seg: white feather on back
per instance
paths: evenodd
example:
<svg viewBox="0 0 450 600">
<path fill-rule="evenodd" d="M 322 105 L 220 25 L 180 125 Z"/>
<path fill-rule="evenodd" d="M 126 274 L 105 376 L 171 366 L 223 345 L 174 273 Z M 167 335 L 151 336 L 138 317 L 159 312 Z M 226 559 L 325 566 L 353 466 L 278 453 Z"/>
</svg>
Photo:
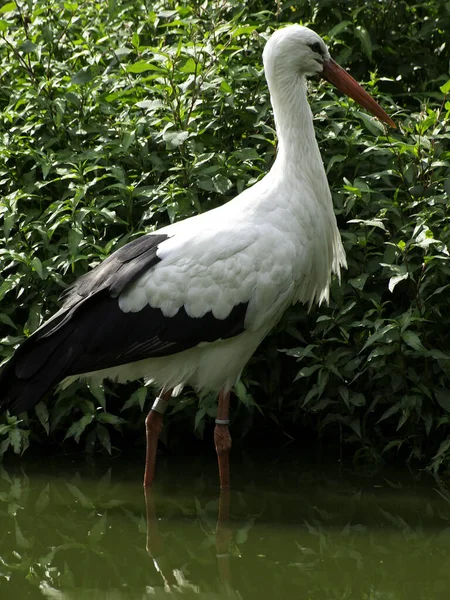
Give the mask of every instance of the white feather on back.
<svg viewBox="0 0 450 600">
<path fill-rule="evenodd" d="M 267 189 L 267 182 L 263 180 L 227 204 L 215 210 L 159 230 L 171 237 L 160 245 L 158 252 L 161 262 L 137 279 L 119 298 L 119 305 L 124 312 L 141 310 L 147 304 L 162 311 L 168 317 L 175 315 L 182 305 L 190 317 L 201 317 L 210 310 L 217 319 L 225 319 L 236 304 L 249 302 L 245 326 L 249 330 L 270 329 L 290 304 L 299 301 L 310 303 L 326 299 L 332 271 L 340 261 L 336 256 L 336 241 L 341 242 L 334 214 L 324 215 L 323 208 L 303 182 L 295 189 L 274 178 L 275 187 Z M 323 241 L 331 238 L 327 248 Z"/>
</svg>

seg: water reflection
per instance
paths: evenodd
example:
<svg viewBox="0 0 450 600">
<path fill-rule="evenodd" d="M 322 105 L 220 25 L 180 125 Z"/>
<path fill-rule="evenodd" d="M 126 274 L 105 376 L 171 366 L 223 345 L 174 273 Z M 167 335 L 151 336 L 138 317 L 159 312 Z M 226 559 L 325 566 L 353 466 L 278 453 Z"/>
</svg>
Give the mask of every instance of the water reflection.
<svg viewBox="0 0 450 600">
<path fill-rule="evenodd" d="M 144 494 L 146 506 L 146 520 L 147 526 L 146 549 L 163 581 L 163 590 L 169 595 L 175 596 L 180 593 L 193 592 L 198 595 L 202 593 L 200 586 L 191 582 L 181 568 L 173 565 L 166 555 L 164 545 L 164 540 L 159 531 L 158 520 L 156 510 L 155 494 L 153 490 L 145 490 Z M 218 518 L 215 533 L 215 543 L 219 580 L 219 586 L 215 593 L 209 592 L 209 598 L 240 598 L 239 594 L 234 594 L 233 590 L 230 563 L 230 553 L 232 538 L 232 528 L 230 520 L 230 491 L 221 491 L 219 498 Z M 154 587 L 151 593 L 155 593 Z"/>
<path fill-rule="evenodd" d="M 423 481 L 359 480 L 310 467 L 277 466 L 259 473 L 251 466 L 237 474 L 233 493 L 217 497 L 215 464 L 201 476 L 190 464 L 161 469 L 154 493 L 143 496 L 139 472 L 132 472 L 129 465 L 115 464 L 112 469 L 90 465 L 54 464 L 0 470 L 0 596 L 1 600 L 29 598 L 73 599 L 184 598 L 301 599 L 410 600 L 447 598 L 450 580 L 450 496 L 446 487 L 424 476 Z"/>
</svg>

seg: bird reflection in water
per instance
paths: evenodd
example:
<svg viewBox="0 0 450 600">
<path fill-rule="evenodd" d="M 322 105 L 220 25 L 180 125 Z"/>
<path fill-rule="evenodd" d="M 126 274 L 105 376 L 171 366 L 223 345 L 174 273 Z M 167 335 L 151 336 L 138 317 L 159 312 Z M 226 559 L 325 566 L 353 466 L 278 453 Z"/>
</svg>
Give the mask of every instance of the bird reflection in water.
<svg viewBox="0 0 450 600">
<path fill-rule="evenodd" d="M 182 593 L 185 597 L 186 592 L 209 598 L 240 598 L 239 593 L 233 589 L 230 564 L 230 552 L 233 534 L 230 518 L 230 489 L 221 490 L 219 500 L 218 516 L 215 533 L 215 543 L 220 589 L 214 594 L 201 592 L 200 587 L 188 581 L 183 571 L 173 566 L 164 551 L 164 540 L 159 531 L 154 491 L 150 488 L 144 488 L 147 527 L 146 548 L 148 554 L 153 561 L 155 568 L 163 580 L 165 593 L 176 596 Z M 154 587 L 151 592 L 156 592 Z"/>
</svg>

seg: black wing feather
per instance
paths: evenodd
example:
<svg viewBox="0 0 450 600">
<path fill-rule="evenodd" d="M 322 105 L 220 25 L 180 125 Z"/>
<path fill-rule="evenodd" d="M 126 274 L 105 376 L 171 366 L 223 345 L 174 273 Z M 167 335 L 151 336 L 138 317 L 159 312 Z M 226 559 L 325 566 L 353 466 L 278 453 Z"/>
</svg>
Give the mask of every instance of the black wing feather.
<svg viewBox="0 0 450 600">
<path fill-rule="evenodd" d="M 120 309 L 117 296 L 140 275 L 149 270 L 159 262 L 157 254 L 158 245 L 166 239 L 166 235 L 156 234 L 144 236 L 124 246 L 90 272 L 78 279 L 65 295 L 63 307 L 56 315 L 22 344 L 0 373 L 0 408 L 19 414 L 36 404 L 51 388 L 66 377 L 125 364 L 148 358 L 174 354 L 195 346 L 201 342 L 210 342 L 235 336 L 244 331 L 244 324 L 248 303 L 236 305 L 226 319 L 217 319 L 210 311 L 200 318 L 189 317 L 182 306 L 174 317 L 166 317 L 160 309 L 146 306 L 138 312 L 125 313 Z"/>
<path fill-rule="evenodd" d="M 165 356 L 177 353 L 193 347 L 202 342 L 210 342 L 235 336 L 243 332 L 247 303 L 236 305 L 225 319 L 216 319 L 211 311 L 199 318 L 189 317 L 182 306 L 174 317 L 165 317 L 161 310 L 147 305 L 138 312 L 122 313 L 116 299 L 108 297 L 96 306 L 90 309 L 83 319 L 78 319 L 71 337 L 75 337 L 85 350 L 71 365 L 69 375 L 81 374 L 90 371 L 108 368 L 148 358 Z"/>
<path fill-rule="evenodd" d="M 146 270 L 157 264 L 160 260 L 156 253 L 160 244 L 169 238 L 164 234 L 149 234 L 141 237 L 127 244 L 115 252 L 94 269 L 77 279 L 65 295 L 67 302 L 74 295 L 87 297 L 101 290 L 108 289 L 112 297 L 116 297 L 133 281 Z"/>
</svg>

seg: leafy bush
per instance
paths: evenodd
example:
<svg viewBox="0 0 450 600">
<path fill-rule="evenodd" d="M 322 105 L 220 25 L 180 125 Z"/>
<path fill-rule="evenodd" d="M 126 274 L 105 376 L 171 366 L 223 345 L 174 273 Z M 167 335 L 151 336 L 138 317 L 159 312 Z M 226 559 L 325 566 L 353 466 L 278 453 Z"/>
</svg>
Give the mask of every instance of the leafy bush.
<svg viewBox="0 0 450 600">
<path fill-rule="evenodd" d="M 437 1 L 422 3 L 396 2 L 394 23 L 392 1 L 373 1 L 279 3 L 276 15 L 261 2 L 145 2 L 75 3 L 31 0 L 27 3 L 9 2 L 1 8 L 0 168 L 3 193 L 0 209 L 4 240 L 0 252 L 0 354 L 4 359 L 54 311 L 63 288 L 124 243 L 149 230 L 222 204 L 263 175 L 273 161 L 275 140 L 268 93 L 262 72 L 261 53 L 268 34 L 283 23 L 301 21 L 325 37 L 334 57 L 349 69 L 394 115 L 400 131 L 390 133 L 325 83 L 312 83 L 311 99 L 320 147 L 326 165 L 349 262 L 342 285 L 333 284 L 331 305 L 309 313 L 302 307 L 294 307 L 252 361 L 238 391 L 239 403 L 253 413 L 256 403 L 289 435 L 296 437 L 301 422 L 331 440 L 350 443 L 357 460 L 395 459 L 394 450 L 437 468 L 450 460 L 448 372 L 450 357 L 447 340 L 448 234 L 449 151 L 447 35 L 450 25 L 449 7 Z M 97 388 L 73 384 L 46 407 L 43 403 L 21 420 L 5 416 L 0 454 L 11 448 L 18 454 L 28 446 L 30 429 L 37 441 L 83 440 L 88 449 L 122 443 L 115 429 L 131 435 L 140 427 L 147 390 L 138 384 Z M 174 408 L 172 423 L 194 424 L 200 434 L 216 407 L 211 397 L 200 402 L 189 392 Z M 248 420 L 248 411 L 235 411 L 241 427 L 270 429 L 271 419 Z"/>
</svg>

